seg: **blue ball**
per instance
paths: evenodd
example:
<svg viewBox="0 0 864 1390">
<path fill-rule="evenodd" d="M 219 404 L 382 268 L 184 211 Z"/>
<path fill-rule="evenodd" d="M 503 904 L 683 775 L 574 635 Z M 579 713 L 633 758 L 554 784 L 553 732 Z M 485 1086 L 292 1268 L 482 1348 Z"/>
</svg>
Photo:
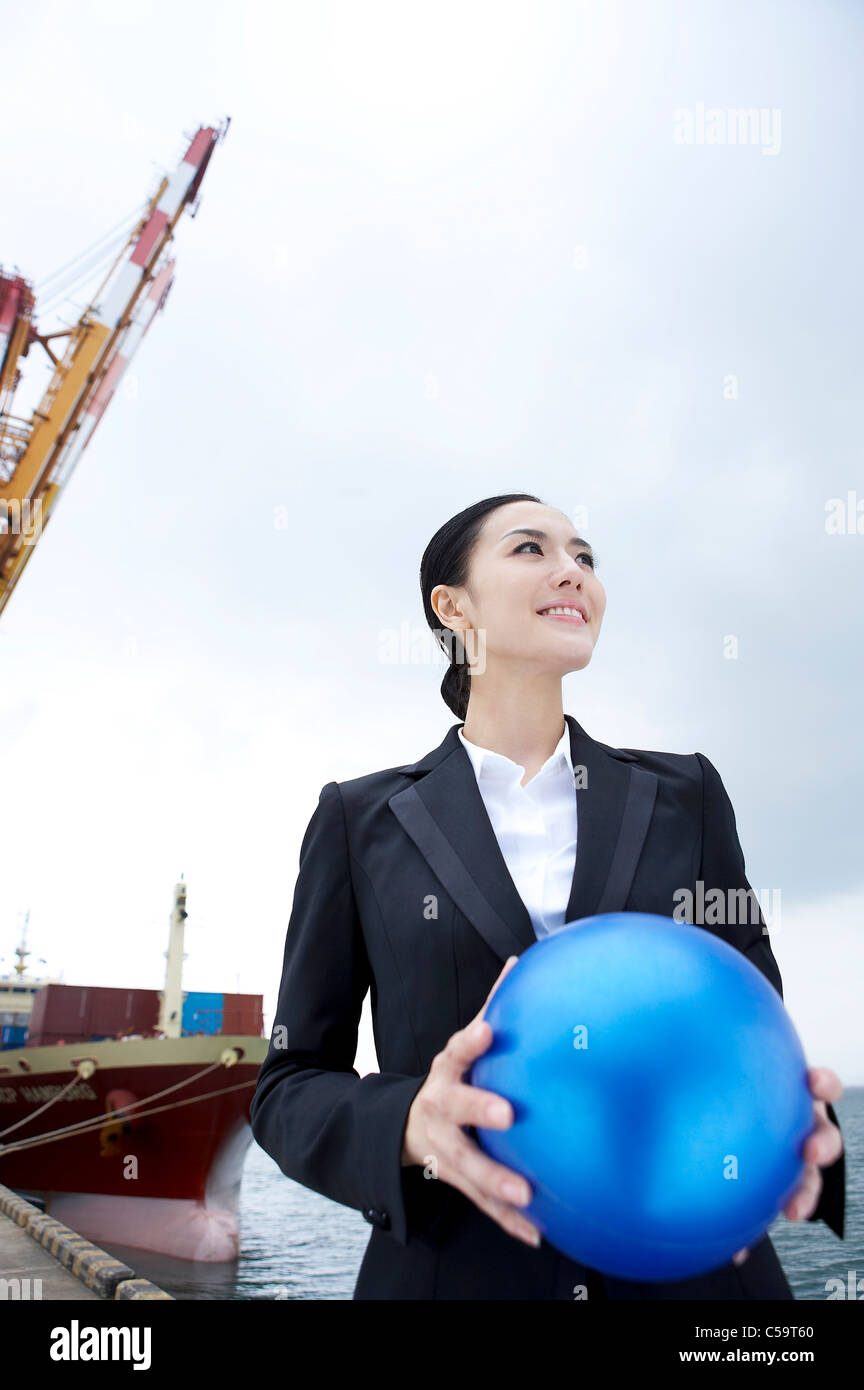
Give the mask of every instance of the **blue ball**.
<svg viewBox="0 0 864 1390">
<path fill-rule="evenodd" d="M 535 1194 L 524 1212 L 556 1249 L 595 1270 L 626 1279 L 650 1282 L 686 1278 L 718 1267 L 762 1236 L 799 1186 L 804 1172 L 803 1146 L 815 1123 L 803 1048 L 778 992 L 742 953 L 704 928 L 651 914 L 620 912 L 584 918 L 527 948 L 498 987 L 485 1012 L 494 1040 L 469 1071 L 470 1083 L 508 1098 L 515 1120 L 507 1131 L 477 1127 L 478 1142 L 491 1157 L 527 1178 Z"/>
</svg>

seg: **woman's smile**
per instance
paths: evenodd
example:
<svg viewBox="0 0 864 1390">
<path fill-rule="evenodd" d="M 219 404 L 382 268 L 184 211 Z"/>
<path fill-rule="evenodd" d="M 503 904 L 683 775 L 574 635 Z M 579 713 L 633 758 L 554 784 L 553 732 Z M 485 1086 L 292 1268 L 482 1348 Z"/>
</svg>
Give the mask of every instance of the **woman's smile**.
<svg viewBox="0 0 864 1390">
<path fill-rule="evenodd" d="M 571 610 L 569 611 L 547 610 L 540 613 L 539 616 L 553 619 L 578 626 L 586 626 L 587 624 L 580 612 Z"/>
</svg>

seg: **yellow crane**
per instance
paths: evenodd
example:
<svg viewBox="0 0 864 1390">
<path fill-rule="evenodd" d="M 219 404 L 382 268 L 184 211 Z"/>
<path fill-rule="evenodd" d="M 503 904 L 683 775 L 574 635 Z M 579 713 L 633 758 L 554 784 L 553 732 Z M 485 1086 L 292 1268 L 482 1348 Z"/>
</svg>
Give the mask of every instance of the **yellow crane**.
<svg viewBox="0 0 864 1390">
<path fill-rule="evenodd" d="M 230 124 L 230 116 L 217 127 L 199 127 L 175 170 L 162 178 L 92 300 L 74 326 L 40 335 L 33 322 L 36 304 L 33 286 L 19 274 L 0 270 L 0 610 L 1 614 L 53 511 L 55 505 L 150 323 L 163 307 L 173 282 L 175 262 L 165 256 L 179 219 L 187 208 L 195 216 L 201 184 L 216 143 L 223 139 Z M 22 378 L 19 364 L 35 342 L 42 346 L 54 365 L 53 375 L 36 409 L 27 418 L 13 413 L 14 397 Z M 69 338 L 62 359 L 54 353 L 52 339 Z"/>
</svg>

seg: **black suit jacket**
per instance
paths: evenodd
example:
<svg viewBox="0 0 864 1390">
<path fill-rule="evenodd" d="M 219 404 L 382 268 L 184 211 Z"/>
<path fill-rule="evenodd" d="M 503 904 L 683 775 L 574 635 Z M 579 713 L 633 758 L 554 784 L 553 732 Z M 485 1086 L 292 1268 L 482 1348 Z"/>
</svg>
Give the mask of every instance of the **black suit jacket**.
<svg viewBox="0 0 864 1390">
<path fill-rule="evenodd" d="M 400 1164 L 403 1133 L 410 1105 L 447 1039 L 475 1017 L 509 954 L 519 954 L 537 940 L 529 915 L 507 868 L 455 723 L 440 744 L 416 763 L 324 785 L 302 843 L 274 1028 L 250 1108 L 253 1136 L 288 1177 L 361 1212 L 373 1227 L 354 1291 L 354 1298 L 454 1298 L 571 1299 L 587 1284 L 589 1298 L 790 1298 L 789 1288 L 767 1235 L 746 1260 L 678 1283 L 642 1284 L 598 1275 L 559 1253 L 545 1239 L 537 1250 L 508 1235 L 455 1187 Z M 593 739 L 567 714 L 574 766 L 587 769 L 577 785 L 577 851 L 566 921 L 618 910 L 674 915 L 680 888 L 749 889 L 732 807 L 717 771 L 705 756 L 612 748 Z M 739 948 L 783 995 L 780 975 L 760 912 L 759 924 L 707 927 Z M 842 1238 L 845 1195 L 844 1156 L 823 1170 L 823 1192 L 815 1215 Z M 369 989 L 379 1072 L 360 1077 L 353 1068 L 362 1003 Z"/>
</svg>

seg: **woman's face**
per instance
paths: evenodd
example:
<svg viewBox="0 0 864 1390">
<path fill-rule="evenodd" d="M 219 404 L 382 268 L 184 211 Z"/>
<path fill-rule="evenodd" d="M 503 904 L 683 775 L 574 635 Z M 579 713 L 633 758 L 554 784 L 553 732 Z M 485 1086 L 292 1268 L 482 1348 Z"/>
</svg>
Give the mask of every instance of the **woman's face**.
<svg viewBox="0 0 864 1390">
<path fill-rule="evenodd" d="M 504 503 L 487 517 L 472 554 L 468 583 L 464 586 L 436 586 L 431 601 L 448 627 L 461 633 L 473 627 L 465 645 L 472 666 L 480 655 L 480 669 L 503 660 L 560 676 L 588 665 L 600 631 L 606 604 L 605 588 L 593 572 L 591 547 L 579 537 L 567 516 L 553 508 L 530 502 Z M 580 609 L 583 615 L 540 613 L 552 607 Z M 542 537 L 525 535 L 524 528 L 545 533 Z"/>
</svg>

